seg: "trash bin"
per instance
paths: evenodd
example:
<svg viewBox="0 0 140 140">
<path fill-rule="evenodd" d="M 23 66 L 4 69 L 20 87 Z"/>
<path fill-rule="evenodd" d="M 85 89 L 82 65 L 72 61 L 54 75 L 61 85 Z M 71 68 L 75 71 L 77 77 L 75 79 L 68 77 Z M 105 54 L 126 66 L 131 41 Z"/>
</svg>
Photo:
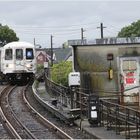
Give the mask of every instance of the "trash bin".
<svg viewBox="0 0 140 140">
<path fill-rule="evenodd" d="M 98 126 L 100 121 L 99 110 L 99 97 L 95 95 L 91 95 L 90 97 L 89 95 L 89 100 L 88 104 L 89 102 L 88 106 L 89 104 L 88 108 L 89 112 L 88 110 L 89 114 L 88 112 L 89 116 L 88 114 L 88 120 L 91 126 Z"/>
</svg>

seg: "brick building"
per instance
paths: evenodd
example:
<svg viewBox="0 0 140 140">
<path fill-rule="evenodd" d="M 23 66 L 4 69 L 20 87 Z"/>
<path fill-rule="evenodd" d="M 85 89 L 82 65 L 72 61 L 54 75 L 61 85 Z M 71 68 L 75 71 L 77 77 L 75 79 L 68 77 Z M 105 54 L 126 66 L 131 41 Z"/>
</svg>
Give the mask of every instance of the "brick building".
<svg viewBox="0 0 140 140">
<path fill-rule="evenodd" d="M 36 49 L 36 56 L 37 64 L 44 64 L 44 62 L 49 62 L 50 60 L 50 56 L 46 49 Z"/>
</svg>

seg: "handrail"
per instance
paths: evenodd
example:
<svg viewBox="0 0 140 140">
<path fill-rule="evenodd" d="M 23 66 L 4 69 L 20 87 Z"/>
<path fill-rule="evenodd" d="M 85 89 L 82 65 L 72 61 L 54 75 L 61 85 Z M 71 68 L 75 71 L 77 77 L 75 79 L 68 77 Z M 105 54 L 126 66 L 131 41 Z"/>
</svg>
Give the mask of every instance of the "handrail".
<svg viewBox="0 0 140 140">
<path fill-rule="evenodd" d="M 111 92 L 101 90 L 95 91 L 93 92 L 95 93 L 91 93 L 91 91 L 86 89 L 78 88 L 75 90 L 74 91 L 69 88 L 58 84 L 50 80 L 46 77 L 46 85 L 50 91 L 58 94 L 61 95 L 63 99 L 61 100 L 70 100 L 70 102 L 72 109 L 80 108 L 81 110 L 81 116 L 82 118 L 84 114 L 87 119 L 89 116 L 89 99 L 93 96 L 98 96 L 98 94 L 96 93 L 102 92 L 106 92 L 111 93 L 114 95 L 100 96 L 99 101 L 99 116 L 101 125 L 105 124 L 106 126 L 107 124 L 107 129 L 109 129 L 109 127 L 114 127 L 116 132 L 117 133 L 122 131 L 122 128 L 119 126 L 124 126 L 125 137 L 127 138 L 131 138 L 132 137 L 130 131 L 131 133 L 130 127 L 135 127 L 136 138 L 140 138 L 140 110 L 138 110 L 112 102 L 107 99 L 103 98 L 106 97 L 117 97 L 117 99 L 123 95 L 116 95 L 113 93 L 121 93 L 118 91 L 119 92 L 115 92 L 109 91 Z M 134 88 L 138 88 L 139 86 L 128 89 L 124 91 L 132 90 Z M 88 94 L 86 93 L 88 90 Z"/>
</svg>

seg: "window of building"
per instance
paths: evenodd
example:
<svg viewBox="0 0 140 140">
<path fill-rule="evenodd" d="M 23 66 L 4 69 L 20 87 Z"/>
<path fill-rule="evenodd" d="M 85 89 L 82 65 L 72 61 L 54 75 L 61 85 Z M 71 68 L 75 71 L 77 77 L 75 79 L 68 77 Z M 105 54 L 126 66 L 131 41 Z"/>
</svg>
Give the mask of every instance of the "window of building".
<svg viewBox="0 0 140 140">
<path fill-rule="evenodd" d="M 137 61 L 135 60 L 124 60 L 123 63 L 123 69 L 124 71 L 127 70 L 125 71 L 130 70 L 136 70 L 137 68 Z"/>
</svg>

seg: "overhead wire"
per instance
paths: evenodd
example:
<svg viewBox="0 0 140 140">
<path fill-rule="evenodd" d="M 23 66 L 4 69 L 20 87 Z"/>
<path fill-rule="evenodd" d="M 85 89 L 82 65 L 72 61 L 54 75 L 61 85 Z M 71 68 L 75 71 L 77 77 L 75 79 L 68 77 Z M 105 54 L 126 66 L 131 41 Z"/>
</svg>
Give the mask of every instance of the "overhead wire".
<svg viewBox="0 0 140 140">
<path fill-rule="evenodd" d="M 75 31 L 80 32 L 80 30 L 79 26 L 83 27 L 81 26 L 85 25 L 83 26 L 89 26 L 94 24 L 96 23 L 87 23 L 85 24 L 79 24 L 71 25 L 55 26 L 46 26 L 48 27 L 44 26 L 27 26 L 23 25 L 25 26 L 21 25 L 13 26 L 17 32 L 21 32 L 25 34 L 26 33 L 31 34 L 38 33 L 38 35 L 42 35 L 55 34 L 59 34 L 63 35 L 64 33 L 64 35 L 69 34 L 74 34 L 77 32 Z M 87 27 L 86 28 L 87 30 Z M 89 30 L 89 27 L 88 28 Z"/>
<path fill-rule="evenodd" d="M 35 26 L 23 25 L 12 25 L 12 27 L 19 28 L 27 28 L 32 29 L 30 28 L 35 28 L 38 29 L 36 28 L 42 29 L 40 28 L 44 29 L 48 29 L 53 28 L 53 29 L 57 28 L 61 29 L 62 28 L 67 28 L 76 27 L 83 26 L 87 26 L 95 24 L 97 24 L 97 21 L 96 23 L 90 22 L 91 23 L 86 23 L 80 24 L 82 23 L 78 24 L 69 25 L 65 25 L 61 26 L 63 25 L 57 26 L 39 26 L 33 25 Z"/>
<path fill-rule="evenodd" d="M 84 38 L 88 38 L 90 36 L 91 39 L 93 35 L 94 36 L 99 35 L 100 33 L 97 28 L 98 24 L 92 23 L 87 23 L 85 24 L 78 24 L 59 26 L 30 26 L 20 25 L 12 26 L 19 35 L 31 35 L 35 37 L 43 36 L 43 37 L 47 36 L 51 36 L 52 35 L 56 37 L 54 38 L 64 39 L 65 36 L 65 40 L 68 39 L 72 38 L 74 39 L 81 38 L 81 28 L 85 29 L 84 30 Z M 110 25 L 110 27 L 106 28 L 105 29 L 104 37 L 106 34 L 106 32 L 113 34 L 115 34 L 115 29 L 118 32 L 117 28 L 119 29 L 119 27 L 114 27 L 116 26 Z M 92 36 L 90 35 L 92 34 Z"/>
<path fill-rule="evenodd" d="M 16 31 L 21 33 L 22 32 L 24 34 L 28 34 L 35 35 L 33 34 L 44 35 L 49 35 L 54 34 L 57 35 L 55 34 L 60 35 L 67 35 L 76 34 L 80 34 L 81 30 L 81 28 L 78 28 L 74 29 L 76 28 L 72 29 L 73 28 L 70 29 L 68 28 L 64 30 L 54 30 L 46 29 L 45 31 L 45 28 L 40 27 L 40 30 L 39 28 L 35 29 L 37 28 L 33 29 L 29 28 L 31 29 L 21 28 L 15 29 Z M 87 32 L 91 30 L 95 30 L 96 29 L 95 26 L 91 25 L 93 26 L 85 27 L 84 28 L 84 33 L 86 31 Z"/>
</svg>

